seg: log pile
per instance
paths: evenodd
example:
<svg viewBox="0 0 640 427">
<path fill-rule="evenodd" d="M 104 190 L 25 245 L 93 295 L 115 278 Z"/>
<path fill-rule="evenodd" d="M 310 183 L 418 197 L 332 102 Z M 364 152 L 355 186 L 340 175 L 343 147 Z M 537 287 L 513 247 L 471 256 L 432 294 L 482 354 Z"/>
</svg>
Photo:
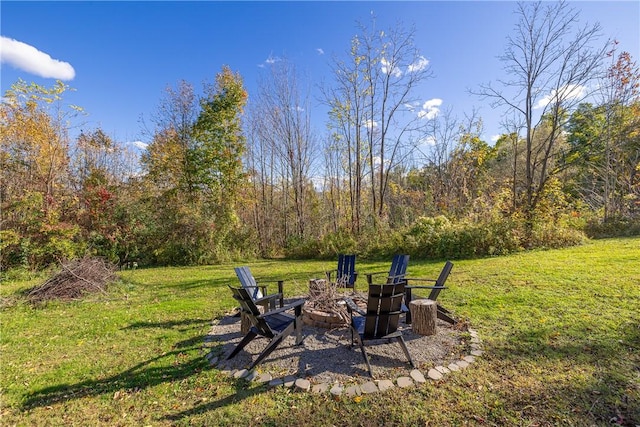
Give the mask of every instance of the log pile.
<svg viewBox="0 0 640 427">
<path fill-rule="evenodd" d="M 81 259 L 63 263 L 62 262 L 60 271 L 50 278 L 44 283 L 33 288 L 27 293 L 27 299 L 32 303 L 40 303 L 52 300 L 73 300 L 82 298 L 86 294 L 99 292 L 106 293 L 106 286 L 115 279 L 116 266 L 100 258 L 86 257 Z"/>
<path fill-rule="evenodd" d="M 304 309 L 311 311 L 315 311 L 333 314 L 342 320 L 340 323 L 347 323 L 349 318 L 346 308 L 343 302 L 343 296 L 338 290 L 338 284 L 329 282 L 323 279 L 314 279 L 309 281 L 309 295 Z"/>
</svg>

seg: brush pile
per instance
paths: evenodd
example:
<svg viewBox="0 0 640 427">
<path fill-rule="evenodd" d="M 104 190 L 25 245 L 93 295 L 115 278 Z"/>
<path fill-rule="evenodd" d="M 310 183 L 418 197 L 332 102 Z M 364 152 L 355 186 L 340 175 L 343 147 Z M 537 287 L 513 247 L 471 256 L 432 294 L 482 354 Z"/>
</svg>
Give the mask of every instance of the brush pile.
<svg viewBox="0 0 640 427">
<path fill-rule="evenodd" d="M 44 283 L 33 288 L 28 292 L 27 297 L 31 303 L 40 303 L 52 300 L 73 300 L 82 298 L 85 295 L 98 292 L 106 293 L 106 288 L 115 278 L 116 266 L 100 258 L 90 257 L 86 257 L 82 259 L 61 263 L 60 271 L 50 278 Z"/>
<path fill-rule="evenodd" d="M 353 292 L 347 295 L 340 291 L 344 286 L 339 283 L 331 283 L 323 279 L 317 279 L 309 281 L 309 294 L 305 305 L 305 309 L 334 314 L 340 317 L 344 323 L 348 322 L 349 317 L 343 297 L 347 296 L 352 299 L 357 303 L 366 302 L 366 298 L 359 293 Z"/>
</svg>

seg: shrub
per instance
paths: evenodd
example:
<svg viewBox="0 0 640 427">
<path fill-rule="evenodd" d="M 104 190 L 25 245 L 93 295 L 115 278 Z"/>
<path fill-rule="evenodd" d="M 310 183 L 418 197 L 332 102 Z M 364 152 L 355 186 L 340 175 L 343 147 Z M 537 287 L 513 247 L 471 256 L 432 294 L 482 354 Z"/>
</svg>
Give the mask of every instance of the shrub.
<svg viewBox="0 0 640 427">
<path fill-rule="evenodd" d="M 640 236 L 640 218 L 633 219 L 623 218 L 613 218 L 606 221 L 595 219 L 588 221 L 585 227 L 585 231 L 586 235 L 592 238 L 623 237 L 634 236 Z"/>
</svg>

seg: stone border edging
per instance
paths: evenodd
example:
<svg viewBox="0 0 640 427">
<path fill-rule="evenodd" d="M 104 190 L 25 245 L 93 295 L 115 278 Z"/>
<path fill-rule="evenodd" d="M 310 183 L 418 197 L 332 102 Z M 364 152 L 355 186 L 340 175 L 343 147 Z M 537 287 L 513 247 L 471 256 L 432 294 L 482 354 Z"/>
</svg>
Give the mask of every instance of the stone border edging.
<svg viewBox="0 0 640 427">
<path fill-rule="evenodd" d="M 333 384 L 325 382 L 312 385 L 308 379 L 289 375 L 282 377 L 274 378 L 268 373 L 258 374 L 255 369 L 250 371 L 246 369 L 227 369 L 222 366 L 222 373 L 235 379 L 244 379 L 249 382 L 268 383 L 269 388 L 281 386 L 291 389 L 318 394 L 329 392 L 335 400 L 344 395 L 349 398 L 379 392 L 383 392 L 395 387 L 408 388 L 418 384 L 425 384 L 428 380 L 439 381 L 447 375 L 466 368 L 484 354 L 482 340 L 474 329 L 467 329 L 471 337 L 470 346 L 471 350 L 469 355 L 463 356 L 460 360 L 451 363 L 447 366 L 437 366 L 428 370 L 426 374 L 417 369 L 413 369 L 408 376 L 401 376 L 396 379 L 395 383 L 391 380 L 386 379 L 380 380 L 369 380 L 361 384 L 350 385 L 346 386 L 337 381 Z M 205 356 L 211 366 L 217 366 L 220 361 L 219 357 L 215 356 L 211 350 Z M 205 343 L 211 341 L 212 337 L 206 336 Z"/>
</svg>

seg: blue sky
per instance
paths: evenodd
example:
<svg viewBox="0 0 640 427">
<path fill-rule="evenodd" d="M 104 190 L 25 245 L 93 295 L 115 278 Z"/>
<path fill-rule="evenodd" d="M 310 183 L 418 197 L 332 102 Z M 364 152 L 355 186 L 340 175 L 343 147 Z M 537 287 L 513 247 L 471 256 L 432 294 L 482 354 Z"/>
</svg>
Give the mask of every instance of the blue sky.
<svg viewBox="0 0 640 427">
<path fill-rule="evenodd" d="M 430 64 L 434 77 L 421 87 L 420 99 L 442 99 L 441 109 L 450 108 L 460 117 L 477 107 L 485 123 L 486 140 L 500 133 L 500 113 L 467 91 L 502 76 L 502 66 L 497 58 L 504 50 L 506 38 L 516 24 L 515 3 L 510 1 L 492 2 L 431 1 L 391 2 L 18 2 L 4 0 L 0 3 L 2 47 L 1 89 L 3 94 L 18 78 L 50 86 L 56 78 L 40 76 L 53 73 L 75 89 L 65 100 L 83 107 L 88 114 L 82 118 L 82 129 L 101 128 L 120 142 L 146 141 L 141 130 L 140 117 L 149 122 L 166 88 L 184 78 L 199 90 L 203 81 L 212 81 L 224 64 L 241 74 L 250 97 L 270 59 L 285 57 L 310 78 L 312 91 L 312 120 L 319 134 L 323 132 L 326 119 L 316 85 L 330 80 L 330 59 L 348 51 L 351 39 L 357 32 L 357 22 L 369 23 L 371 11 L 377 15 L 378 27 L 415 26 L 417 46 Z M 636 1 L 571 2 L 571 6 L 581 11 L 581 22 L 601 22 L 604 36 L 619 40 L 618 51 L 629 51 L 635 61 L 640 61 L 640 3 Z"/>
</svg>

